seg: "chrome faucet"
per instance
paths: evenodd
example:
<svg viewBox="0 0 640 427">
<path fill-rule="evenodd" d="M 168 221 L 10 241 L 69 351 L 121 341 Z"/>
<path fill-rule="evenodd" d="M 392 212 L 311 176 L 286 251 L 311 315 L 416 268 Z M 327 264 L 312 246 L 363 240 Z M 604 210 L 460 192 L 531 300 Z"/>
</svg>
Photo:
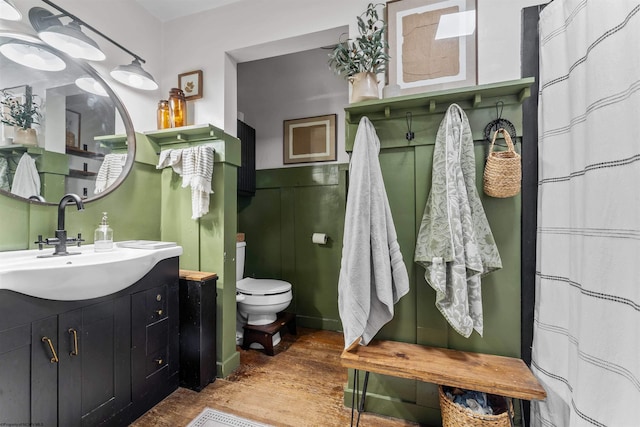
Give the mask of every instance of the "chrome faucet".
<svg viewBox="0 0 640 427">
<path fill-rule="evenodd" d="M 72 202 L 75 203 L 78 210 L 84 210 L 84 206 L 82 200 L 77 194 L 70 193 L 63 196 L 58 205 L 58 216 L 57 227 L 54 238 L 47 238 L 43 240 L 41 235 L 38 236 L 38 241 L 34 242 L 39 245 L 39 249 L 42 250 L 44 244 L 56 246 L 52 256 L 62 256 L 75 254 L 67 251 L 67 243 L 75 243 L 79 247 L 83 240 L 80 233 L 78 234 L 77 238 L 67 238 L 67 232 L 65 229 L 65 209 L 66 205 Z"/>
</svg>

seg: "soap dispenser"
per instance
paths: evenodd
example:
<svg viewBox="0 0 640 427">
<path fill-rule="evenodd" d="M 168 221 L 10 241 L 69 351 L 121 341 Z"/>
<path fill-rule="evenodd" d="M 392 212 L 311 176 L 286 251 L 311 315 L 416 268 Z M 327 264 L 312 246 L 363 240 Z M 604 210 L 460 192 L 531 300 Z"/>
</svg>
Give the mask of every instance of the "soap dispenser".
<svg viewBox="0 0 640 427">
<path fill-rule="evenodd" d="M 103 212 L 101 223 L 95 231 L 94 236 L 94 249 L 96 252 L 109 251 L 113 249 L 113 230 L 108 224 L 107 212 Z"/>
</svg>

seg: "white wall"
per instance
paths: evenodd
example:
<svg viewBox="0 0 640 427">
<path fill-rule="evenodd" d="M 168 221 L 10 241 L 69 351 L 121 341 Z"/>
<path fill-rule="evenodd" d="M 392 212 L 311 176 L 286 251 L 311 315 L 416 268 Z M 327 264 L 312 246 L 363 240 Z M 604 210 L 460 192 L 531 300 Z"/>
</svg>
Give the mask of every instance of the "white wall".
<svg viewBox="0 0 640 427">
<path fill-rule="evenodd" d="M 159 90 L 150 92 L 136 91 L 113 81 L 107 74 L 114 66 L 131 62 L 130 56 L 88 30 L 85 31 L 100 44 L 108 58 L 104 63 L 93 63 L 119 95 L 127 108 L 137 131 L 155 130 L 155 110 L 158 100 L 167 97 L 169 89 L 176 86 L 178 73 L 200 69 L 204 72 L 204 98 L 188 104 L 194 123 L 211 123 L 235 135 L 236 111 L 236 62 L 270 57 L 330 44 L 326 38 L 332 29 L 348 25 L 352 34 L 357 34 L 355 17 L 364 11 L 370 0 L 246 0 L 216 9 L 173 20 L 163 24 L 132 0 L 55 0 L 58 4 L 148 61 L 143 67 L 154 76 L 161 86 Z M 478 12 L 478 75 L 480 84 L 520 78 L 520 44 L 521 8 L 545 2 L 547 0 L 477 0 Z M 38 0 L 17 0 L 16 4 L 23 13 L 28 26 L 28 10 L 33 6 L 50 7 Z"/>
<path fill-rule="evenodd" d="M 334 74 L 328 66 L 328 50 L 318 48 L 297 53 L 238 64 L 238 110 L 244 114 L 243 121 L 256 129 L 256 169 L 263 169 L 292 166 L 303 166 L 309 164 L 283 165 L 283 120 L 332 114 L 337 114 L 337 163 L 348 163 L 348 156 L 344 149 L 345 132 L 344 127 L 344 109 L 348 104 L 348 84 L 346 80 Z"/>
</svg>

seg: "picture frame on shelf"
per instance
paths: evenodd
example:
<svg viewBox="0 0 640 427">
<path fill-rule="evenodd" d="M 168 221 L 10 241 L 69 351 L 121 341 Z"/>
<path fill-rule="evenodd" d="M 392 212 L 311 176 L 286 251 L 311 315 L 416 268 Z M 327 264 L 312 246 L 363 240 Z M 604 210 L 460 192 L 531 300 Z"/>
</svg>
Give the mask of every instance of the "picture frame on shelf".
<svg viewBox="0 0 640 427">
<path fill-rule="evenodd" d="M 386 11 L 387 32 L 390 60 L 387 72 L 388 85 L 385 89 L 385 96 L 398 96 L 470 86 L 477 84 L 477 27 L 476 0 L 392 0 L 387 2 Z"/>
<path fill-rule="evenodd" d="M 66 109 L 65 114 L 65 124 L 66 122 L 65 137 L 66 145 L 72 147 L 80 149 L 81 145 L 81 114 L 77 112 L 72 110 Z"/>
<path fill-rule="evenodd" d="M 203 97 L 202 83 L 203 79 L 203 74 L 202 70 L 197 70 L 178 74 L 178 87 L 184 92 L 186 101 L 199 99 Z"/>
<path fill-rule="evenodd" d="M 336 114 L 327 115 L 288 120 L 284 120 L 283 139 L 284 164 L 333 161 L 337 160 L 336 153 Z"/>
</svg>

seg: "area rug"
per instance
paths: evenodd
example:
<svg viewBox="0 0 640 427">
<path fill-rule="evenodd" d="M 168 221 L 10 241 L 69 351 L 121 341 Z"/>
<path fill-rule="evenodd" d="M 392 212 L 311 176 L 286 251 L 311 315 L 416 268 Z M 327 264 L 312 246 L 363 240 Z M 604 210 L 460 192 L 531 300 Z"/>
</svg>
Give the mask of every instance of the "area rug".
<svg viewBox="0 0 640 427">
<path fill-rule="evenodd" d="M 271 426 L 246 419 L 209 408 L 205 408 L 195 419 L 189 423 L 187 427 L 271 427 Z"/>
</svg>

